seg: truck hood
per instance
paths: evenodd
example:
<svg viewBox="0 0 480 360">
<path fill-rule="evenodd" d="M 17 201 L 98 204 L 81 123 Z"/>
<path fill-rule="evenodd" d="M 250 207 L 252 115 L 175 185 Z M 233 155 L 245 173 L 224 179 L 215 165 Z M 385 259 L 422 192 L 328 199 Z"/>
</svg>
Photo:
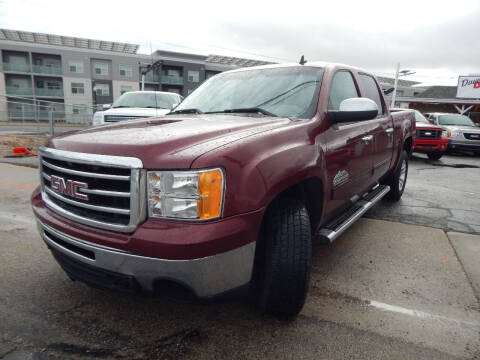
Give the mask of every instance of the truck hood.
<svg viewBox="0 0 480 360">
<path fill-rule="evenodd" d="M 441 127 L 434 124 L 427 123 L 421 122 L 416 122 L 416 128 L 426 128 L 431 129 L 442 130 L 442 128 Z"/>
<path fill-rule="evenodd" d="M 168 109 L 145 108 L 112 108 L 102 112 L 105 115 L 117 115 L 132 116 L 151 117 L 164 115 L 171 111 Z"/>
<path fill-rule="evenodd" d="M 293 123 L 289 118 L 261 117 L 257 115 L 217 114 L 207 115 L 170 115 L 165 117 L 126 121 L 62 134 L 50 139 L 45 146 L 52 148 L 69 151 L 98 154 L 135 157 L 141 159 L 145 168 L 154 169 L 168 168 L 173 169 L 189 168 L 194 160 L 201 155 L 229 143 L 263 132 L 272 130 Z"/>
<path fill-rule="evenodd" d="M 473 133 L 480 133 L 480 128 L 473 126 L 464 126 L 446 125 L 441 125 L 442 127 L 443 128 L 447 130 L 458 130 L 462 132 Z"/>
</svg>

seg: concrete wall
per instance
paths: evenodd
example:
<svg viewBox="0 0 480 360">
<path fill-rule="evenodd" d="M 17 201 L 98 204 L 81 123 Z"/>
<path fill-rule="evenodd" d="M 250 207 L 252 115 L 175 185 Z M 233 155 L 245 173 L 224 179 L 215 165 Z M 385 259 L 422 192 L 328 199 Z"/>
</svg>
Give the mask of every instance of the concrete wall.
<svg viewBox="0 0 480 360">
<path fill-rule="evenodd" d="M 139 83 L 135 81 L 119 81 L 114 80 L 112 84 L 113 86 L 113 101 L 117 100 L 121 95 L 121 87 L 124 86 L 130 86 L 132 89 L 132 91 L 138 91 L 139 89 Z"/>
<path fill-rule="evenodd" d="M 6 120 L 7 102 L 6 103 L 7 98 L 3 96 L 0 96 L 0 121 L 4 121 Z M 0 94 L 6 94 L 6 90 L 5 83 L 4 74 L 0 72 Z"/>
</svg>

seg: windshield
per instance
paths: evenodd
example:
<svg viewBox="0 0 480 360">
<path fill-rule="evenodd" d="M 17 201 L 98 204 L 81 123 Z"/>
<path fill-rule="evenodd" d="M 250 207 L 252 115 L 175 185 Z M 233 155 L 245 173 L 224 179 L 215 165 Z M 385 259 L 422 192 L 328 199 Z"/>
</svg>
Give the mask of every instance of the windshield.
<svg viewBox="0 0 480 360">
<path fill-rule="evenodd" d="M 255 69 L 220 74 L 208 80 L 182 102 L 172 113 L 193 110 L 198 113 L 230 112 L 241 113 L 256 109 L 258 113 L 273 116 L 307 118 L 312 118 L 315 114 L 323 72 L 322 68 L 303 66 L 290 67 Z"/>
<path fill-rule="evenodd" d="M 475 126 L 473 122 L 467 116 L 463 115 L 457 115 L 451 114 L 453 115 L 439 115 L 439 125 L 448 125 L 467 126 Z"/>
<path fill-rule="evenodd" d="M 416 111 L 415 112 L 415 118 L 416 122 L 429 123 L 428 121 L 420 112 Z"/>
<path fill-rule="evenodd" d="M 112 108 L 126 107 L 127 108 L 149 108 L 170 109 L 177 105 L 180 101 L 179 97 L 173 94 L 160 93 L 150 92 L 128 92 L 119 97 L 112 105 Z"/>
</svg>

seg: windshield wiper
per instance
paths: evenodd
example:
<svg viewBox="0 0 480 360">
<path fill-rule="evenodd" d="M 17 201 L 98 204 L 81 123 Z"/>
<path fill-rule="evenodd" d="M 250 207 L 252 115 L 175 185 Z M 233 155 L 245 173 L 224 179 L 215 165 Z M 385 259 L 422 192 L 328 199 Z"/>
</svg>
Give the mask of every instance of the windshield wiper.
<svg viewBox="0 0 480 360">
<path fill-rule="evenodd" d="M 112 108 L 130 108 L 131 106 L 120 105 L 118 106 L 112 106 Z"/>
<path fill-rule="evenodd" d="M 211 113 L 257 113 L 265 115 L 274 117 L 278 117 L 278 115 L 272 113 L 264 109 L 257 107 L 252 107 L 248 108 L 244 108 L 226 109 L 222 111 L 208 112 Z"/>
<path fill-rule="evenodd" d="M 148 108 L 163 109 L 168 109 L 164 107 L 150 106 L 146 106 L 143 108 Z"/>
<path fill-rule="evenodd" d="M 187 109 L 181 109 L 169 112 L 167 115 L 172 114 L 202 114 L 204 113 L 200 110 L 196 108 L 189 108 Z"/>
</svg>

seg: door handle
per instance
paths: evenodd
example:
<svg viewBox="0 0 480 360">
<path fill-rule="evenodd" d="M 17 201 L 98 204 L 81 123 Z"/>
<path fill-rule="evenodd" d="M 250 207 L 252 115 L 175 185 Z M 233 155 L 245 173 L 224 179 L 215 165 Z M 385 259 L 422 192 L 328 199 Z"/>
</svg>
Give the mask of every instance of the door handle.
<svg viewBox="0 0 480 360">
<path fill-rule="evenodd" d="M 367 143 L 368 143 L 373 140 L 373 135 L 370 135 L 362 137 L 362 140 Z"/>
<path fill-rule="evenodd" d="M 389 133 L 387 134 L 393 133 L 394 129 L 393 128 L 389 128 L 385 130 L 387 132 L 385 133 Z"/>
</svg>

